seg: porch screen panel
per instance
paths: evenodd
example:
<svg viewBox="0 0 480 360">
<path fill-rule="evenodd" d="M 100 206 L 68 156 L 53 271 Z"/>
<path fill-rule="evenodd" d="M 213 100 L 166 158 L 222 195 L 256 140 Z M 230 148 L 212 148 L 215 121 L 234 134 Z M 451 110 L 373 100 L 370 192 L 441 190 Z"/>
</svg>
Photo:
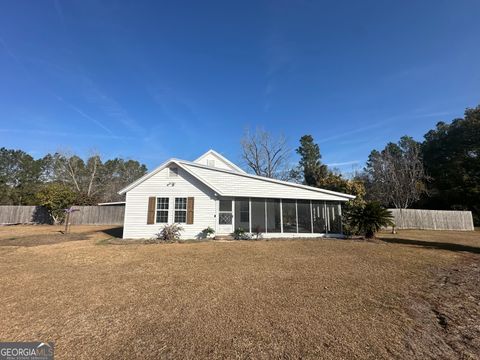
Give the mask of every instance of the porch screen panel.
<svg viewBox="0 0 480 360">
<path fill-rule="evenodd" d="M 340 203 L 334 202 L 328 202 L 326 203 L 327 207 L 328 220 L 329 228 L 329 232 L 332 233 L 341 233 L 342 231 L 341 223 L 342 219 L 341 218 L 341 207 Z"/>
<path fill-rule="evenodd" d="M 325 206 L 325 202 L 321 201 L 312 201 L 312 205 L 313 223 L 314 233 L 325 233 L 326 231 L 326 223 Z"/>
<path fill-rule="evenodd" d="M 252 232 L 265 232 L 265 198 L 251 198 L 251 212 L 252 212 L 251 216 L 252 226 L 251 225 Z"/>
<path fill-rule="evenodd" d="M 286 233 L 296 233 L 297 231 L 296 216 L 296 204 L 295 200 L 285 199 L 282 202 L 283 225 L 283 232 Z"/>
<path fill-rule="evenodd" d="M 267 199 L 267 232 L 272 233 L 276 233 L 274 232 L 280 233 L 281 231 L 280 204 L 280 200 L 278 199 Z"/>
<path fill-rule="evenodd" d="M 248 232 L 249 232 L 250 225 L 249 220 L 250 215 L 249 212 L 249 199 L 247 198 L 236 198 L 235 201 L 235 229 L 239 229 L 240 228 Z"/>
<path fill-rule="evenodd" d="M 306 200 L 298 200 L 297 202 L 298 220 L 298 232 L 301 233 L 311 233 L 312 231 L 312 223 L 310 207 L 310 201 Z"/>
</svg>

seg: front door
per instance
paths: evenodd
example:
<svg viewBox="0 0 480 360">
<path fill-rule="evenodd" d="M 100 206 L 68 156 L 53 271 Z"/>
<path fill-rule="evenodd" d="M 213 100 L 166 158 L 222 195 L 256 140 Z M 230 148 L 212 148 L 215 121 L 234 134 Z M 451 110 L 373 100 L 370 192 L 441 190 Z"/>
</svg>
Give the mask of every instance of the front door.
<svg viewBox="0 0 480 360">
<path fill-rule="evenodd" d="M 218 229 L 217 233 L 222 235 L 229 234 L 233 233 L 234 229 L 233 228 L 233 213 L 232 200 L 220 200 L 218 210 L 219 208 L 218 215 Z"/>
</svg>

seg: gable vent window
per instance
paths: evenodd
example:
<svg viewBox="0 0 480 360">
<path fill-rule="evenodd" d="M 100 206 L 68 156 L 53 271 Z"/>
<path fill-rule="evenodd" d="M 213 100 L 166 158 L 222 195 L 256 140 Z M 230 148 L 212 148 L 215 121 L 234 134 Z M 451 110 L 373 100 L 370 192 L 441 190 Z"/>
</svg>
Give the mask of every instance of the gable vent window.
<svg viewBox="0 0 480 360">
<path fill-rule="evenodd" d="M 177 177 L 178 177 L 178 168 L 176 167 L 173 167 L 169 168 L 169 176 L 170 178 Z"/>
<path fill-rule="evenodd" d="M 174 222 L 177 223 L 186 223 L 187 219 L 187 198 L 175 198 L 175 211 Z"/>
<path fill-rule="evenodd" d="M 215 160 L 211 159 L 213 160 L 207 160 L 207 166 L 215 167 Z"/>
</svg>

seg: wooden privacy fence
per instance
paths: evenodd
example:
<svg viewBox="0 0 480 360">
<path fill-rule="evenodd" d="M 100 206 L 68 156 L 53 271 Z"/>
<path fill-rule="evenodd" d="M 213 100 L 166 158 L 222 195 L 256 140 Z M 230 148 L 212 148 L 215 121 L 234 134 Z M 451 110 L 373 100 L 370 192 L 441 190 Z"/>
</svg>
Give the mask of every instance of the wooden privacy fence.
<svg viewBox="0 0 480 360">
<path fill-rule="evenodd" d="M 80 211 L 75 211 L 71 213 L 69 223 L 73 225 L 81 225 L 79 224 L 88 225 L 123 225 L 124 218 L 125 206 L 121 205 L 116 205 L 114 206 L 74 206 L 73 208 Z"/>
<path fill-rule="evenodd" d="M 414 229 L 437 230 L 450 230 L 473 231 L 474 227 L 472 213 L 469 211 L 457 211 L 435 210 L 405 209 L 388 209 L 391 211 L 394 218 L 394 222 L 397 229 Z"/>
<path fill-rule="evenodd" d="M 4 205 L 0 207 L 0 224 L 36 223 L 45 224 L 51 223 L 51 219 L 50 216 L 45 208 L 40 206 L 16 206 Z"/>
<path fill-rule="evenodd" d="M 125 205 L 115 205 L 113 206 L 74 206 L 78 211 L 73 212 L 70 216 L 70 224 L 79 225 L 123 225 Z M 0 206 L 0 224 L 50 224 L 53 222 L 45 208 L 40 206 Z"/>
</svg>

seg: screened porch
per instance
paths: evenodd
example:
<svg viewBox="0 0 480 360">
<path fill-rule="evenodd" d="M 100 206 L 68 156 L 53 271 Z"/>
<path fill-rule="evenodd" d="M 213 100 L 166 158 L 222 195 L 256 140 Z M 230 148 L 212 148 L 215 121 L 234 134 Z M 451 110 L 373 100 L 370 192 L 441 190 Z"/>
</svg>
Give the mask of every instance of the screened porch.
<svg viewBox="0 0 480 360">
<path fill-rule="evenodd" d="M 254 198 L 234 198 L 232 199 L 221 199 L 219 202 L 219 214 L 218 221 L 220 232 L 232 232 L 236 229 L 242 229 L 248 232 L 298 234 L 342 234 L 341 207 L 341 202 L 335 201 L 329 201 L 286 199 Z"/>
</svg>

